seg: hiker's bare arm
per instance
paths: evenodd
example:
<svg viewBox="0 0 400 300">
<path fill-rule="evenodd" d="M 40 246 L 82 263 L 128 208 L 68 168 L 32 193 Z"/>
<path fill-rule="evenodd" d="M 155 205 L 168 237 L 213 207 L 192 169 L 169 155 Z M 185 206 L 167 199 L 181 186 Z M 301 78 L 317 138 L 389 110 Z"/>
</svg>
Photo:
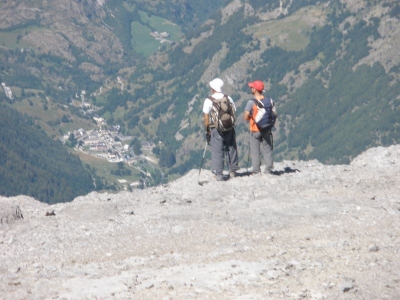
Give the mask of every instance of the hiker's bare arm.
<svg viewBox="0 0 400 300">
<path fill-rule="evenodd" d="M 245 111 L 243 116 L 245 121 L 251 120 L 250 119 L 250 113 L 247 111 Z"/>
<path fill-rule="evenodd" d="M 205 130 L 208 131 L 209 129 L 209 114 L 204 114 L 204 122 Z"/>
</svg>

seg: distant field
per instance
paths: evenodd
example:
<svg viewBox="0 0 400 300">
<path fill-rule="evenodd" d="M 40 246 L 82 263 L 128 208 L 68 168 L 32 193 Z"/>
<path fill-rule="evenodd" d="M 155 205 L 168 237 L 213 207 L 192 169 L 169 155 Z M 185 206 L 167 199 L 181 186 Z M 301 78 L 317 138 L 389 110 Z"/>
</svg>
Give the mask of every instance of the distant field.
<svg viewBox="0 0 400 300">
<path fill-rule="evenodd" d="M 34 98 L 30 97 L 18 102 L 14 103 L 13 106 L 15 108 L 20 112 L 28 115 L 34 118 L 38 118 L 44 121 L 44 122 L 53 121 L 57 119 L 61 119 L 64 113 L 66 116 L 70 113 L 67 111 L 64 112 L 58 108 L 55 107 L 50 103 L 45 100 L 38 98 Z M 48 109 L 46 112 L 43 107 L 46 102 Z"/>
<path fill-rule="evenodd" d="M 70 113 L 69 109 L 61 109 L 59 104 L 49 101 L 34 97 L 30 97 L 20 101 L 15 102 L 12 106 L 16 109 L 21 113 L 28 115 L 35 119 L 39 119 L 46 123 L 50 121 L 53 122 L 60 121 L 64 115 L 71 121 L 66 123 L 60 122 L 60 124 L 56 126 L 58 130 L 59 129 L 64 133 L 75 130 L 81 128 L 88 129 L 93 127 L 92 121 L 86 119 L 80 118 Z M 50 135 L 55 134 L 55 128 L 52 128 L 52 130 L 45 130 Z M 45 103 L 49 109 L 45 110 L 44 111 L 44 107 Z M 60 135 L 57 129 L 56 134 Z"/>
<path fill-rule="evenodd" d="M 120 177 L 112 175 L 110 171 L 115 171 L 119 169 L 117 163 L 111 163 L 106 160 L 102 159 L 80 152 L 75 151 L 74 153 L 80 157 L 81 161 L 85 164 L 87 164 L 96 170 L 96 174 L 101 177 L 103 177 L 108 181 L 120 186 L 118 179 L 124 179 L 128 181 L 128 183 L 134 182 L 139 180 L 141 173 L 137 170 L 131 167 L 124 163 L 124 169 L 131 170 L 132 174 L 131 176 L 124 176 Z"/>
<path fill-rule="evenodd" d="M 182 37 L 182 33 L 179 26 L 171 22 L 170 21 L 157 16 L 153 15 L 149 17 L 147 13 L 139 11 L 139 14 L 143 22 L 143 23 L 148 24 L 157 31 L 160 32 L 164 32 L 164 31 L 168 32 L 171 36 L 167 39 L 174 41 L 178 41 Z"/>
<path fill-rule="evenodd" d="M 105 96 L 106 94 L 104 93 L 96 97 L 96 105 L 99 106 L 103 105 L 107 103 L 107 100 Z"/>
<path fill-rule="evenodd" d="M 154 39 L 150 34 L 151 30 L 147 27 L 135 21 L 131 23 L 132 40 L 132 44 L 134 51 L 147 57 L 149 56 L 161 46 L 160 42 Z"/>
<path fill-rule="evenodd" d="M 257 38 L 266 40 L 270 39 L 273 44 L 289 51 L 296 51 L 304 49 L 310 41 L 308 35 L 312 29 L 311 25 L 305 22 L 304 13 L 317 19 L 323 17 L 323 12 L 317 7 L 309 7 L 300 10 L 295 14 L 289 17 L 283 19 L 264 22 L 248 28 L 245 31 L 252 33 Z"/>
<path fill-rule="evenodd" d="M 17 38 L 18 34 L 19 33 L 13 32 L 0 32 L 0 46 L 12 49 L 19 48 L 23 48 L 28 47 L 28 44 L 21 41 L 18 42 Z M 22 30 L 18 30 L 21 32 L 22 32 Z"/>
<path fill-rule="evenodd" d="M 113 114 L 114 119 L 119 119 L 117 118 L 123 119 L 123 118 L 127 111 L 129 111 L 132 106 L 133 106 L 133 102 L 128 102 L 127 105 L 128 109 L 124 109 L 126 108 L 124 107 L 119 106 L 115 111 Z"/>
<path fill-rule="evenodd" d="M 23 36 L 27 35 L 27 34 L 40 29 L 38 26 L 26 26 L 28 27 L 16 29 L 11 31 L 0 31 L 0 46 L 12 49 L 21 48 L 27 48 L 31 45 L 27 43 L 22 40 Z"/>
<path fill-rule="evenodd" d="M 148 57 L 164 44 L 162 44 L 149 34 L 154 30 L 160 32 L 167 31 L 170 35 L 167 39 L 171 41 L 178 41 L 181 37 L 182 33 L 180 27 L 167 20 L 153 15 L 149 16 L 143 12 L 139 12 L 141 19 L 144 24 L 148 24 L 148 27 L 136 21 L 131 23 L 132 44 L 134 51 Z"/>
</svg>

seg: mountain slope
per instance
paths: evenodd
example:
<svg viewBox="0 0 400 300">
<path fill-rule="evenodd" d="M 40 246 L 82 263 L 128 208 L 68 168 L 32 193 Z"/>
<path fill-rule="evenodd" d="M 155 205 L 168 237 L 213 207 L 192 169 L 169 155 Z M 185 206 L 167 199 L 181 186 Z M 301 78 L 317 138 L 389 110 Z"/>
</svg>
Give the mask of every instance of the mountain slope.
<svg viewBox="0 0 400 300">
<path fill-rule="evenodd" d="M 194 31 L 171 52 L 158 56 L 158 64 L 147 70 L 148 75 L 130 78 L 136 84 L 147 85 L 146 89 L 138 89 L 134 91 L 135 96 L 146 99 L 147 108 L 128 112 L 129 117 L 146 113 L 154 119 L 151 126 L 158 122 L 157 136 L 169 147 L 177 149 L 178 163 L 183 163 L 170 171 L 184 173 L 196 162 L 189 153 L 199 157 L 203 141 L 202 134 L 201 105 L 208 92 L 208 81 L 217 76 L 226 81 L 225 92 L 232 94 L 241 114 L 245 103 L 250 96 L 247 82 L 256 78 L 267 82 L 267 92 L 277 103 L 279 118 L 275 135 L 275 156 L 277 160 L 288 158 L 317 159 L 321 161 L 341 163 L 348 161 L 362 151 L 375 145 L 390 145 L 400 142 L 399 122 L 398 118 L 400 107 L 399 58 L 395 51 L 400 45 L 398 5 L 395 1 L 386 1 L 374 4 L 364 1 L 331 1 L 329 5 L 321 4 L 317 1 L 298 1 L 278 7 L 270 2 L 262 4 L 252 0 L 243 5 L 240 1 L 233 1 L 216 16 Z M 238 139 L 243 161 L 247 152 L 247 127 L 240 119 L 237 128 Z M 143 80 L 151 74 L 152 81 Z"/>
<path fill-rule="evenodd" d="M 204 1 L 200 4 L 192 4 L 188 1 L 136 1 L 132 0 L 122 1 L 113 0 L 103 1 L 86 0 L 78 1 L 68 0 L 42 1 L 7 0 L 0 3 L 0 47 L 2 70 L 0 76 L 11 86 L 45 90 L 46 95 L 56 98 L 58 102 L 68 103 L 70 97 L 83 90 L 87 90 L 88 94 L 94 91 L 108 76 L 115 75 L 119 68 L 135 66 L 139 60 L 155 51 L 161 45 L 157 41 L 150 47 L 146 48 L 147 53 L 138 52 L 134 44 L 148 43 L 149 32 L 164 29 L 173 24 L 176 28 L 177 34 L 170 37 L 170 41 L 179 40 L 181 29 L 193 26 L 208 16 L 212 11 L 220 6 L 220 1 Z M 165 26 L 160 26 L 152 19 L 152 15 L 169 17 Z M 141 32 L 147 37 L 143 40 L 140 36 Z M 179 20 L 179 25 L 172 23 Z"/>
</svg>

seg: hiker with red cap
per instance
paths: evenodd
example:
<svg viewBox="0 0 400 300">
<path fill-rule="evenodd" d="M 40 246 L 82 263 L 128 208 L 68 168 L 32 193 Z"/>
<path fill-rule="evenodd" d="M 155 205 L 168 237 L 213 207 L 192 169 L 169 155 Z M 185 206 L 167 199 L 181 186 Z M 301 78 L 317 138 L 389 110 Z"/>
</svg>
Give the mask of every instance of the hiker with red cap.
<svg viewBox="0 0 400 300">
<path fill-rule="evenodd" d="M 239 169 L 238 164 L 238 155 L 237 148 L 234 125 L 235 125 L 235 113 L 236 109 L 233 101 L 231 97 L 222 93 L 222 88 L 224 83 L 220 78 L 216 78 L 209 82 L 211 90 L 211 95 L 206 98 L 203 105 L 204 120 L 204 124 L 206 132 L 207 141 L 211 147 L 211 170 L 216 176 L 216 181 L 222 181 L 228 179 L 223 175 L 224 165 L 224 157 L 226 153 L 226 163 L 230 172 L 229 177 L 231 178 L 236 176 L 236 171 Z"/>
<path fill-rule="evenodd" d="M 260 149 L 265 161 L 265 167 L 264 174 L 272 174 L 273 164 L 273 159 L 272 155 L 273 147 L 273 139 L 271 130 L 275 123 L 276 117 L 276 112 L 274 103 L 272 99 L 263 95 L 264 89 L 264 85 L 262 81 L 257 80 L 247 84 L 251 88 L 251 92 L 254 98 L 248 101 L 245 108 L 244 116 L 244 120 L 249 121 L 250 125 L 250 149 L 252 164 L 253 174 L 261 174 L 261 158 Z"/>
</svg>

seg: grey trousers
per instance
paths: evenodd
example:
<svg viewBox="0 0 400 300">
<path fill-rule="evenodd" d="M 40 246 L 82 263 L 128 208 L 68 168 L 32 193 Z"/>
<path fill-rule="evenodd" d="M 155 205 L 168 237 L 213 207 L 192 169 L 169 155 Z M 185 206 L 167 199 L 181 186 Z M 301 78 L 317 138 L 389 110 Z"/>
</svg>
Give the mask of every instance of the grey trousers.
<svg viewBox="0 0 400 300">
<path fill-rule="evenodd" d="M 272 170 L 273 165 L 272 148 L 273 147 L 272 142 L 271 130 L 266 130 L 262 132 L 254 132 L 250 131 L 250 148 L 253 172 L 256 173 L 262 172 L 260 168 L 261 164 L 260 148 L 265 161 L 265 172 L 267 173 Z"/>
<path fill-rule="evenodd" d="M 211 132 L 211 138 L 210 142 L 211 150 L 211 169 L 214 174 L 219 175 L 223 175 L 224 165 L 224 157 L 226 152 L 226 163 L 228 167 L 230 172 L 234 172 L 239 169 L 238 162 L 238 156 L 236 140 L 235 134 L 235 130 L 233 129 L 227 132 L 221 133 L 216 129 L 212 127 Z"/>
</svg>

